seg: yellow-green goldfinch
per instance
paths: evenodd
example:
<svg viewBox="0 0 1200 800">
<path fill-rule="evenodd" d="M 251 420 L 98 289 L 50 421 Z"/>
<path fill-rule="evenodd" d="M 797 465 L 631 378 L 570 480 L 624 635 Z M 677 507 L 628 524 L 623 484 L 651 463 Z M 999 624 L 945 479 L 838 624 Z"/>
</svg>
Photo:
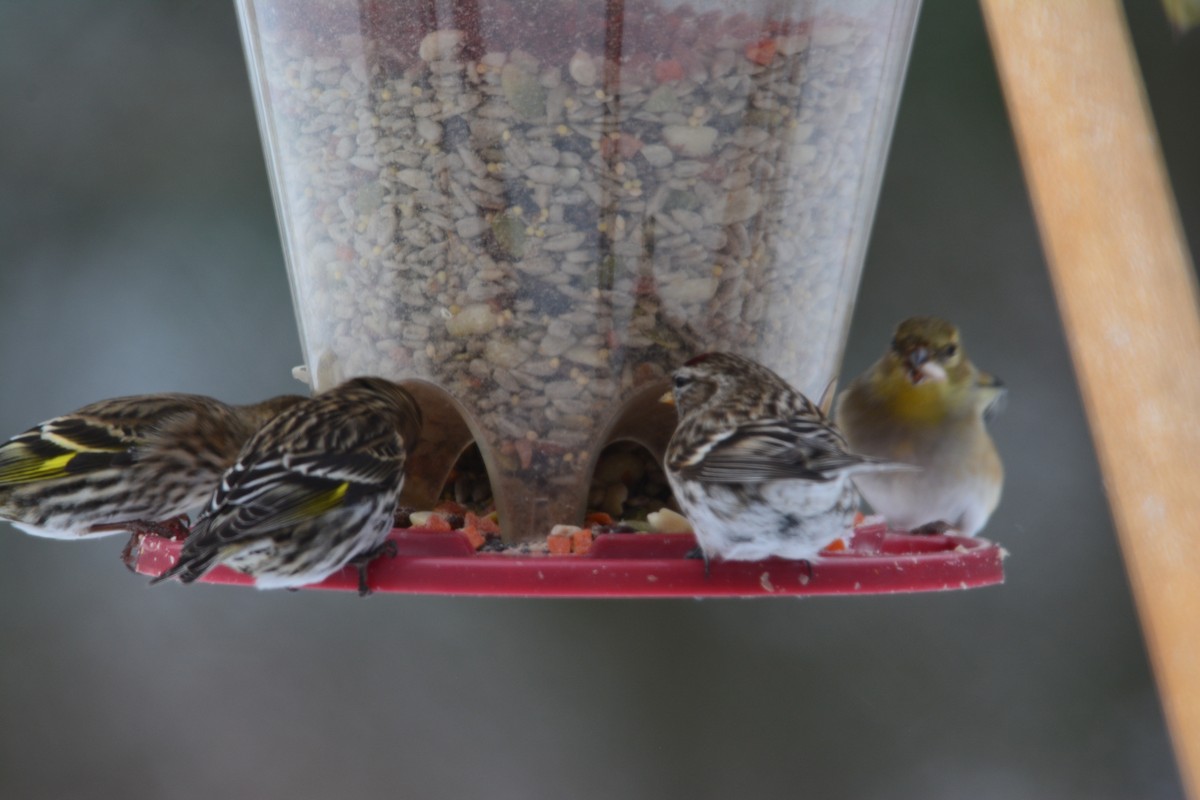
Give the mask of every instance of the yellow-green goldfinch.
<svg viewBox="0 0 1200 800">
<path fill-rule="evenodd" d="M 993 441 L 985 428 L 985 418 L 1004 394 L 1004 388 L 994 377 L 977 369 L 966 356 L 957 327 L 943 319 L 916 316 L 901 322 L 886 353 L 839 396 L 835 416 L 851 447 L 856 451 L 918 466 L 920 470 L 855 476 L 856 485 L 869 504 L 895 528 L 928 532 L 951 528 L 970 537 L 982 529 L 1000 499 L 1004 471 Z"/>
</svg>

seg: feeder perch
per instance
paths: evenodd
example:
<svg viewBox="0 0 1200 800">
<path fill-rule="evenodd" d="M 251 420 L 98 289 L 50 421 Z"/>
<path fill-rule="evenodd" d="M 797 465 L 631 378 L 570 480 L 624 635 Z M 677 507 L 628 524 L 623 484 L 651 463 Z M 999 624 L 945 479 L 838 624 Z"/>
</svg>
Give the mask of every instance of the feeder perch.
<svg viewBox="0 0 1200 800">
<path fill-rule="evenodd" d="M 575 556 L 521 555 L 476 552 L 462 533 L 409 529 L 392 532 L 397 556 L 376 558 L 368 568 L 368 587 L 374 592 L 447 594 L 451 595 L 596 598 L 745 597 L 845 594 L 868 594 L 966 589 L 1002 583 L 1004 550 L 986 540 L 953 536 L 918 536 L 888 532 L 884 524 L 859 525 L 845 549 L 831 552 L 812 563 L 774 559 L 757 562 L 712 562 L 707 575 L 702 561 L 685 557 L 696 545 L 691 534 L 607 534 L 598 536 L 586 554 Z M 138 573 L 155 576 L 175 564 L 182 542 L 152 535 L 144 535 L 132 551 L 130 566 Z M 358 591 L 357 570 L 350 566 L 311 588 Z M 251 585 L 249 576 L 226 567 L 217 567 L 200 579 L 207 583 Z"/>
<path fill-rule="evenodd" d="M 768 0 L 694 6 L 665 0 L 414 0 L 409 2 L 238 0 L 237 5 L 310 383 L 317 392 L 355 375 L 376 374 L 406 384 L 421 404 L 427 423 L 408 470 L 403 505 L 432 509 L 457 460 L 474 444 L 482 455 L 506 546 L 540 541 L 554 525 L 583 523 L 591 479 L 606 446 L 634 441 L 660 462 L 675 423 L 674 409 L 657 402 L 674 367 L 702 351 L 732 350 L 764 363 L 810 396 L 819 396 L 840 366 L 919 2 Z M 814 563 L 714 564 L 710 575 L 681 555 L 694 545 L 690 536 L 602 535 L 587 555 L 567 557 L 474 553 L 458 535 L 393 532 L 401 556 L 371 566 L 376 590 L 555 596 L 672 596 L 887 592 L 972 586 L 1001 581 L 999 549 L 981 540 L 855 535 L 847 552 Z M 137 569 L 153 573 L 175 544 L 145 540 Z M 323 585 L 347 589 L 354 583 L 344 574 Z M 211 580 L 235 580 L 218 569 Z"/>
<path fill-rule="evenodd" d="M 1010 0 L 983 0 L 982 5 L 1003 89 L 1129 577 L 1188 796 L 1200 798 L 1200 596 L 1196 575 L 1200 564 L 1200 458 L 1200 294 L 1121 5 L 1117 0 L 1061 0 L 1021 3 Z"/>
</svg>

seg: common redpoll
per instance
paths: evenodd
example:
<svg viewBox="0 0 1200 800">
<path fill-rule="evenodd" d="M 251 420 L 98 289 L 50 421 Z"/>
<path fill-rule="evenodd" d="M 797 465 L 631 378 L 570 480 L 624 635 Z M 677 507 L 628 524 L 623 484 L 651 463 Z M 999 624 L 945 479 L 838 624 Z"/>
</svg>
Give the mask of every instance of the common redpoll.
<svg viewBox="0 0 1200 800">
<path fill-rule="evenodd" d="M 203 506 L 223 472 L 235 461 L 240 448 L 267 419 L 304 399 L 298 396 L 281 396 L 253 405 L 231 406 L 209 397 L 185 394 L 156 394 L 116 398 L 95 403 L 68 414 L 48 420 L 0 445 L 0 517 L 27 533 L 50 538 L 71 539 L 121 533 L 140 526 L 153 526 Z"/>
<path fill-rule="evenodd" d="M 236 463 L 226 472 L 184 545 L 178 562 L 152 582 L 175 577 L 188 584 L 221 563 L 252 576 L 258 589 L 291 588 L 317 583 L 349 563 L 359 566 L 360 593 L 367 594 L 365 567 L 381 550 L 390 531 L 403 480 L 405 462 L 421 428 L 421 413 L 413 397 L 400 386 L 379 378 L 360 376 L 294 406 L 270 421 L 243 447 Z"/>
<path fill-rule="evenodd" d="M 1004 471 L 993 441 L 985 428 L 985 419 L 1004 394 L 1004 387 L 993 377 L 978 370 L 966 356 L 957 327 L 945 320 L 918 316 L 901 322 L 887 352 L 840 395 L 835 417 L 853 448 L 870 455 L 918 465 L 919 471 L 855 476 L 856 484 L 873 509 L 895 527 L 936 532 L 950 527 L 969 537 L 981 530 L 1000 500 Z"/>
<path fill-rule="evenodd" d="M 726 560 L 757 560 L 769 557 L 809 560 L 850 528 L 859 501 L 849 476 L 867 470 L 897 467 L 849 452 L 840 433 L 817 406 L 769 369 L 745 358 L 727 353 L 710 353 L 694 358 L 673 373 L 674 398 L 681 420 L 668 446 L 665 461 L 666 474 L 684 515 L 690 520 L 705 561 L 714 556 Z"/>
</svg>

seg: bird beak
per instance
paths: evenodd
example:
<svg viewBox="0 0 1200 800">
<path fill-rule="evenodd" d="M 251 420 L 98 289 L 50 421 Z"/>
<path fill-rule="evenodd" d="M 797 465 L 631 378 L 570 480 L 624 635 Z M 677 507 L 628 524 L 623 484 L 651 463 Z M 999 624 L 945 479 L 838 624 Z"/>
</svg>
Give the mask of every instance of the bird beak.
<svg viewBox="0 0 1200 800">
<path fill-rule="evenodd" d="M 921 383 L 927 377 L 925 367 L 928 365 L 930 353 L 928 348 L 918 346 L 909 351 L 905 357 L 905 361 L 908 367 L 909 379 L 915 385 Z"/>
<path fill-rule="evenodd" d="M 918 346 L 909 352 L 905 358 L 908 368 L 908 376 L 913 385 L 918 385 L 928 379 L 935 382 L 946 380 L 947 376 L 945 369 L 942 365 L 931 359 L 931 352 L 928 348 Z"/>
<path fill-rule="evenodd" d="M 668 391 L 659 398 L 658 402 L 669 405 L 674 406 L 675 404 L 675 400 L 673 391 Z"/>
<path fill-rule="evenodd" d="M 920 370 L 923 377 L 936 382 L 947 380 L 947 374 L 944 367 L 939 364 L 932 361 L 929 361 L 921 365 Z"/>
</svg>

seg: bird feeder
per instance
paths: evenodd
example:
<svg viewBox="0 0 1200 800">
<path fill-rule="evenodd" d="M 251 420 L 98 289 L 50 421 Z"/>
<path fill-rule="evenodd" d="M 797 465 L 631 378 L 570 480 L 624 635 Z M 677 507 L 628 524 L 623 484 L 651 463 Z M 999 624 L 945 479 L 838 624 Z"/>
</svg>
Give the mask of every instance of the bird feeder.
<svg viewBox="0 0 1200 800">
<path fill-rule="evenodd" d="M 660 461 L 675 424 L 675 410 L 658 402 L 675 367 L 700 351 L 732 350 L 764 363 L 809 395 L 818 397 L 840 365 L 919 5 L 918 1 L 766 0 L 693 6 L 665 0 L 412 0 L 408 2 L 241 0 L 237 3 L 306 362 L 303 375 L 317 392 L 355 375 L 376 374 L 405 383 L 422 405 L 427 423 L 405 484 L 405 505 L 432 508 L 457 459 L 474 443 L 483 458 L 505 543 L 544 539 L 555 524 L 583 522 L 591 477 L 606 445 L 631 440 Z M 413 532 L 399 536 L 400 557 L 375 567 L 376 586 L 404 591 L 576 595 L 756 594 L 791 591 L 887 591 L 965 586 L 1002 580 L 997 547 L 951 537 L 893 537 L 881 548 L 856 535 L 843 553 L 811 566 L 716 565 L 706 582 L 701 563 L 682 561 L 691 537 L 603 536 L 585 557 L 543 558 L 466 552 L 454 536 L 437 541 Z M 988 568 L 955 577 L 974 558 Z M 930 566 L 937 578 L 919 578 L 917 564 Z"/>
</svg>

